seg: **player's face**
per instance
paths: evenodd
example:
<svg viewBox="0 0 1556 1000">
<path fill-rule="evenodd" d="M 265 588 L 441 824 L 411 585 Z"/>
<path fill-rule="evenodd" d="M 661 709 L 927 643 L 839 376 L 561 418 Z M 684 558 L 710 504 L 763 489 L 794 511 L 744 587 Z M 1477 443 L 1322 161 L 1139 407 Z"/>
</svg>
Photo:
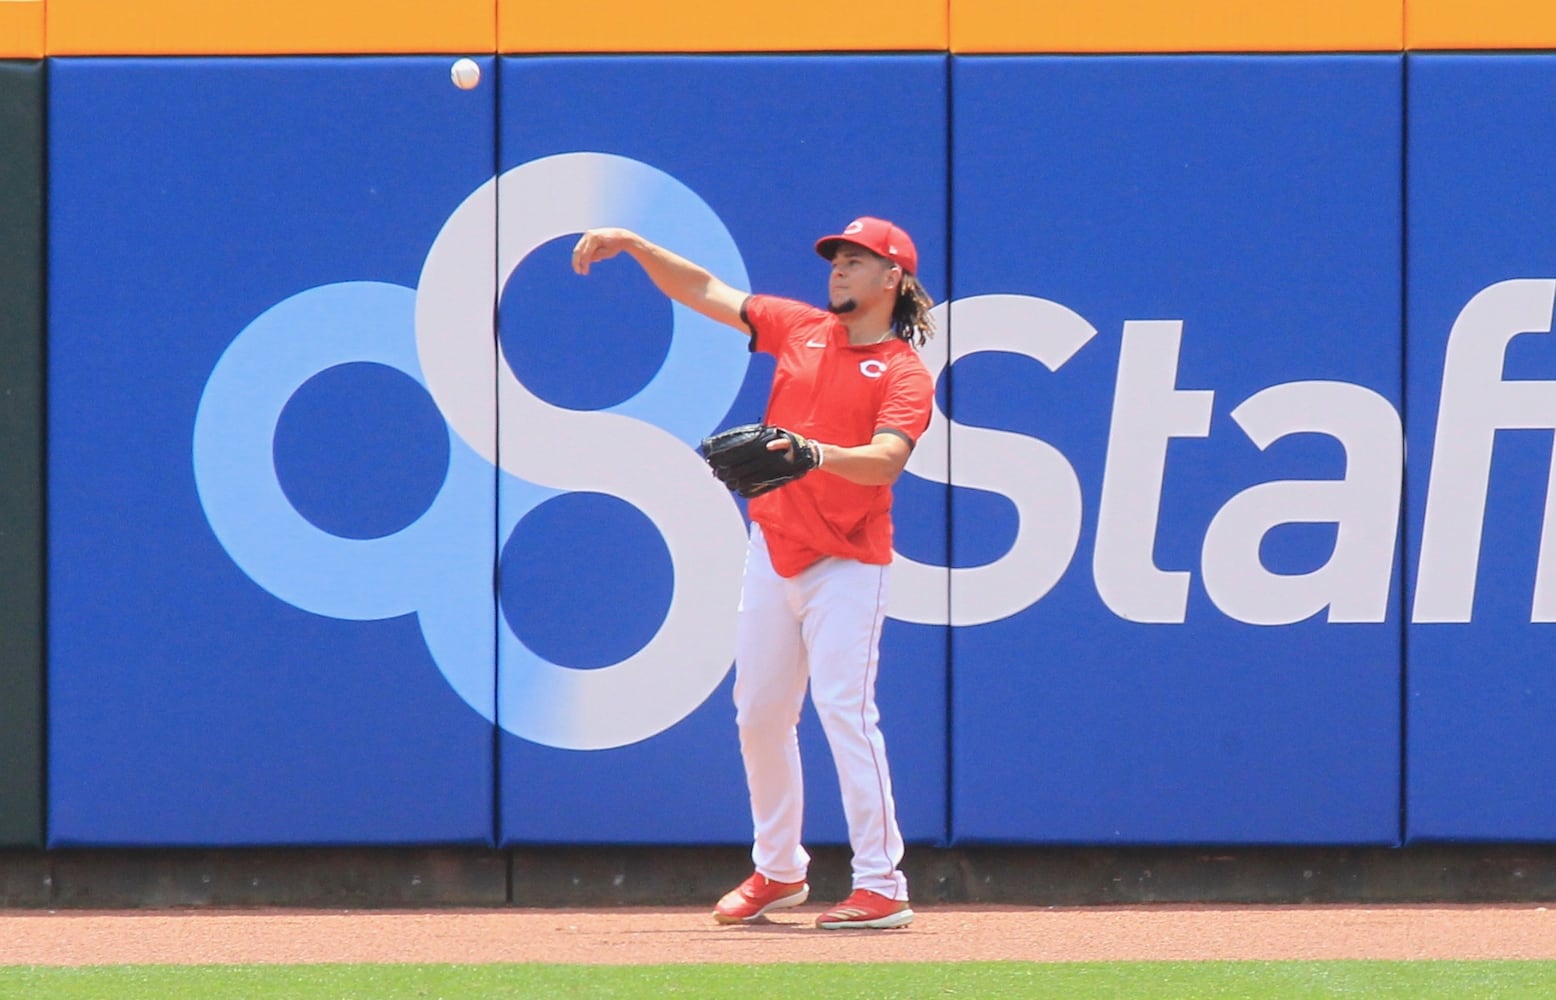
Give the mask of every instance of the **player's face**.
<svg viewBox="0 0 1556 1000">
<path fill-rule="evenodd" d="M 829 307 L 832 312 L 840 314 L 869 308 L 883 301 L 890 303 L 895 298 L 897 285 L 901 278 L 900 269 L 887 259 L 856 245 L 842 243 L 834 255 L 829 280 Z"/>
</svg>

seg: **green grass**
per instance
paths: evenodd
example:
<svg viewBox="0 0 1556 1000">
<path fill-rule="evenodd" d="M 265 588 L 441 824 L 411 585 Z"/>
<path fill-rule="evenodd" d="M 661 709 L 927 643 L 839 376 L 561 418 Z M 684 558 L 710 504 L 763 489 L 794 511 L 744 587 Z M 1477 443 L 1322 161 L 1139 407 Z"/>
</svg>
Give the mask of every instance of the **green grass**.
<svg viewBox="0 0 1556 1000">
<path fill-rule="evenodd" d="M 0 967 L 0 997 L 103 998 L 297 998 L 301 1000 L 381 1000 L 385 998 L 498 997 L 652 1000 L 685 997 L 795 997 L 825 1000 L 893 1000 L 897 998 L 1065 998 L 1134 998 L 1198 1000 L 1354 997 L 1359 998 L 1543 998 L 1556 996 L 1556 962 L 1350 962 L 1278 962 L 841 964 L 586 966 L 554 965 L 381 965 L 112 966 L 78 968 Z"/>
</svg>

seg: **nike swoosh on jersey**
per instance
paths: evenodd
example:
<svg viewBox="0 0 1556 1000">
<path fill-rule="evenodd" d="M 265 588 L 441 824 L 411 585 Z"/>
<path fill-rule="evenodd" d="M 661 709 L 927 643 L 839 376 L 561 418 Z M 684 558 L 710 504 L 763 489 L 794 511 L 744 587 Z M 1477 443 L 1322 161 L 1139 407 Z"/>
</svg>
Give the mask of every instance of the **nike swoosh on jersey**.
<svg viewBox="0 0 1556 1000">
<path fill-rule="evenodd" d="M 812 348 L 823 348 L 828 345 L 824 342 L 819 342 L 812 340 L 808 340 L 805 346 Z"/>
</svg>

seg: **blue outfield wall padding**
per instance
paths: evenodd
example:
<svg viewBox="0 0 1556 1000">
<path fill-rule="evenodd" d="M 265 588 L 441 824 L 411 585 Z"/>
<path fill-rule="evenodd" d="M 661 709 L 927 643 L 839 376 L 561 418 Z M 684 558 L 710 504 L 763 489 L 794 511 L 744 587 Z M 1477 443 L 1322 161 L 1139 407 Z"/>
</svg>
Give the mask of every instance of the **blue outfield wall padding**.
<svg viewBox="0 0 1556 1000">
<path fill-rule="evenodd" d="M 953 60 L 952 369 L 953 739 L 953 841 L 1112 844 L 1392 844 L 1399 840 L 1401 619 L 1397 532 L 1401 470 L 1401 60 L 1398 56 L 962 57 Z"/>
<path fill-rule="evenodd" d="M 1556 95 L 1556 55 L 1411 55 L 1408 60 L 1408 437 L 1412 459 L 1407 484 L 1411 576 L 1407 719 L 1407 832 L 1410 840 L 1550 841 L 1556 838 L 1556 679 L 1550 657 L 1556 610 L 1556 554 L 1547 559 L 1541 547 L 1556 543 L 1551 520 L 1552 429 L 1556 427 L 1556 346 L 1550 334 L 1556 287 L 1556 179 L 1556 125 L 1549 112 Z"/>
<path fill-rule="evenodd" d="M 52 63 L 50 100 L 49 379 L 49 844 L 58 846 L 491 843 L 493 832 L 493 468 L 463 435 L 490 438 L 493 426 L 451 432 L 418 359 L 418 341 L 458 339 L 416 291 L 430 251 L 456 207 L 492 177 L 495 88 L 454 89 L 444 58 L 60 59 Z M 491 287 L 492 215 L 444 252 Z M 478 337 L 490 369 L 490 321 Z M 491 400 L 490 379 L 467 392 Z"/>
<path fill-rule="evenodd" d="M 501 60 L 501 340 L 516 392 L 499 397 L 503 475 L 500 504 L 500 806 L 502 843 L 749 843 L 751 822 L 731 700 L 734 623 L 744 549 L 743 508 L 709 476 L 692 449 L 701 437 L 723 427 L 760 420 L 773 368 L 770 357 L 749 354 L 742 334 L 670 306 L 627 257 L 600 263 L 583 279 L 568 267 L 576 231 L 599 224 L 633 227 L 741 288 L 822 303 L 828 270 L 811 245 L 862 214 L 892 217 L 916 238 L 924 281 L 937 300 L 945 295 L 946 60 L 943 56 L 518 57 Z M 946 835 L 946 626 L 889 619 L 883 638 L 878 693 L 901 826 L 910 842 L 942 842 Z M 799 731 L 806 778 L 806 838 L 811 844 L 846 842 L 835 770 L 814 714 L 807 704 Z M 898 548 L 944 564 L 946 488 L 906 477 L 897 489 Z M 626 477 L 611 470 L 652 453 L 651 474 Z M 879 99 L 880 114 L 839 113 L 869 95 Z"/>
</svg>

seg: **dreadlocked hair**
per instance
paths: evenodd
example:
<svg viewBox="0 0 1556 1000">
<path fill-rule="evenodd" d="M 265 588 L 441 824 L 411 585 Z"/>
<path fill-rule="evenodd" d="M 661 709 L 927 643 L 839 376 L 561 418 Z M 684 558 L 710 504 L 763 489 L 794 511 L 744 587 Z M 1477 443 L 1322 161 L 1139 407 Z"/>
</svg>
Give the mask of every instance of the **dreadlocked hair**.
<svg viewBox="0 0 1556 1000">
<path fill-rule="evenodd" d="M 928 293 L 914 275 L 904 273 L 893 308 L 892 325 L 895 335 L 918 348 L 922 348 L 934 333 L 934 321 L 930 311 L 934 304 Z"/>
</svg>

